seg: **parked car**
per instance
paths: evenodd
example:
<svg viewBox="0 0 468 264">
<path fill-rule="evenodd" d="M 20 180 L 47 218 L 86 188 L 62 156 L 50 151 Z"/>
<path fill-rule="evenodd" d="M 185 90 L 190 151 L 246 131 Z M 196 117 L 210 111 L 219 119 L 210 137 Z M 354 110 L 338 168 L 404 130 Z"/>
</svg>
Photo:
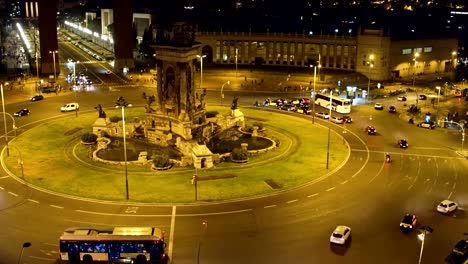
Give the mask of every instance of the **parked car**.
<svg viewBox="0 0 468 264">
<path fill-rule="evenodd" d="M 422 94 L 418 96 L 419 100 L 427 100 L 427 96 Z"/>
<path fill-rule="evenodd" d="M 392 105 L 392 106 L 389 107 L 389 112 L 392 113 L 396 113 L 396 107 Z"/>
<path fill-rule="evenodd" d="M 458 242 L 457 243 L 454 247 L 452 251 L 454 253 L 457 255 L 462 256 L 464 257 L 468 255 L 468 241 L 467 239 L 463 239 Z"/>
<path fill-rule="evenodd" d="M 384 108 L 384 106 L 380 103 L 376 103 L 374 106 L 375 109 L 378 110 L 383 110 Z"/>
<path fill-rule="evenodd" d="M 279 109 L 287 111 L 295 111 L 297 107 L 293 104 L 287 103 L 288 104 L 284 104 L 278 107 Z"/>
<path fill-rule="evenodd" d="M 43 100 L 44 98 L 44 96 L 42 95 L 36 95 L 32 97 L 31 98 L 30 100 L 34 102 L 35 101 Z"/>
<path fill-rule="evenodd" d="M 43 93 L 53 93 L 57 92 L 57 88 L 55 87 L 43 87 L 42 90 Z"/>
<path fill-rule="evenodd" d="M 349 116 L 343 116 L 343 120 L 344 119 L 346 123 L 352 123 L 353 121 L 353 119 Z"/>
<path fill-rule="evenodd" d="M 330 243 L 344 245 L 350 236 L 351 234 L 351 228 L 346 226 L 337 226 L 335 230 L 333 232 L 330 237 Z"/>
<path fill-rule="evenodd" d="M 398 142 L 399 147 L 402 148 L 408 148 L 408 144 L 409 145 L 406 139 L 400 139 Z"/>
<path fill-rule="evenodd" d="M 317 112 L 316 111 L 315 116 L 325 119 L 329 119 L 329 114 L 324 112 Z"/>
<path fill-rule="evenodd" d="M 376 134 L 376 128 L 373 126 L 367 126 L 366 130 L 368 135 L 372 135 Z"/>
<path fill-rule="evenodd" d="M 400 96 L 396 99 L 399 101 L 405 101 L 408 99 L 404 96 Z"/>
<path fill-rule="evenodd" d="M 417 222 L 417 218 L 415 215 L 407 214 L 402 218 L 402 219 L 399 226 L 402 231 L 406 231 L 413 230 L 416 226 Z"/>
<path fill-rule="evenodd" d="M 30 110 L 28 109 L 22 109 L 20 110 L 15 113 L 14 114 L 15 118 L 16 117 L 26 116 L 30 114 Z"/>
<path fill-rule="evenodd" d="M 435 123 L 431 121 L 432 122 L 422 122 L 417 125 L 418 127 L 430 129 L 434 129 L 435 127 Z"/>
<path fill-rule="evenodd" d="M 448 200 L 443 200 L 437 207 L 437 211 L 442 213 L 447 214 L 452 212 L 456 210 L 458 206 L 455 202 Z"/>
<path fill-rule="evenodd" d="M 61 112 L 64 112 L 75 111 L 79 109 L 79 104 L 77 103 L 69 103 L 61 107 Z"/>
<path fill-rule="evenodd" d="M 308 105 L 303 105 L 299 107 L 296 110 L 297 113 L 303 114 L 310 115 L 312 111 Z"/>
<path fill-rule="evenodd" d="M 341 117 L 335 116 L 331 116 L 330 121 L 337 124 L 342 124 L 346 121 Z"/>
</svg>

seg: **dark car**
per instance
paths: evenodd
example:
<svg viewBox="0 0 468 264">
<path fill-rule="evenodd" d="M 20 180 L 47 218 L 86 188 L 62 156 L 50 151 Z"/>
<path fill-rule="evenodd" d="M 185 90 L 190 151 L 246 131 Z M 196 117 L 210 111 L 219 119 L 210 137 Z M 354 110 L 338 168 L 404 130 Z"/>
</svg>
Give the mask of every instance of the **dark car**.
<svg viewBox="0 0 468 264">
<path fill-rule="evenodd" d="M 454 253 L 457 255 L 462 256 L 468 256 L 468 240 L 464 239 L 462 240 L 460 240 L 454 247 L 452 251 Z"/>
<path fill-rule="evenodd" d="M 403 139 L 400 139 L 398 142 L 399 147 L 402 148 L 408 148 L 408 144 L 407 140 Z"/>
<path fill-rule="evenodd" d="M 427 99 L 426 95 L 422 95 L 422 94 L 418 96 L 419 100 L 427 100 Z"/>
<path fill-rule="evenodd" d="M 43 87 L 42 90 L 43 93 L 53 93 L 57 92 L 57 88 L 53 87 Z"/>
<path fill-rule="evenodd" d="M 279 109 L 287 111 L 296 111 L 296 107 L 297 108 L 294 104 L 286 103 L 288 104 L 284 104 L 278 107 Z"/>
<path fill-rule="evenodd" d="M 392 113 L 396 113 L 396 107 L 394 106 L 390 106 L 389 108 L 389 112 Z"/>
<path fill-rule="evenodd" d="M 312 111 L 308 105 L 309 104 L 305 104 L 300 106 L 296 109 L 297 114 L 298 113 L 303 114 L 310 115 Z"/>
<path fill-rule="evenodd" d="M 22 109 L 20 110 L 15 113 L 14 114 L 15 118 L 16 117 L 26 116 L 30 114 L 30 110 L 28 109 Z"/>
<path fill-rule="evenodd" d="M 422 122 L 417 125 L 417 126 L 422 128 L 433 129 L 435 128 L 435 123 L 433 122 Z"/>
<path fill-rule="evenodd" d="M 400 96 L 396 99 L 399 101 L 405 101 L 408 99 L 404 96 Z"/>
<path fill-rule="evenodd" d="M 366 130 L 368 135 L 372 135 L 376 134 L 376 128 L 373 126 L 367 126 Z"/>
<path fill-rule="evenodd" d="M 402 231 L 406 231 L 413 230 L 416 226 L 417 221 L 417 217 L 415 215 L 407 214 L 402 218 L 402 219 L 399 226 Z"/>
<path fill-rule="evenodd" d="M 43 100 L 44 99 L 43 95 L 36 95 L 32 97 L 31 100 L 32 101 L 36 101 Z"/>
</svg>

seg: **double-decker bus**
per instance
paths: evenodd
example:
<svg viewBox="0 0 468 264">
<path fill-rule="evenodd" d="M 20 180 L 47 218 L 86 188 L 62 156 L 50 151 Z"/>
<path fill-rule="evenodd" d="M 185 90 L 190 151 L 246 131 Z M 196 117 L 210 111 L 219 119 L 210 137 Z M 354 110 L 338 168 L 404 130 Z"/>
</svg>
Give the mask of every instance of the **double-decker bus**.
<svg viewBox="0 0 468 264">
<path fill-rule="evenodd" d="M 60 237 L 60 241 L 59 250 L 61 263 L 152 263 L 167 263 L 168 258 L 164 251 L 165 247 L 164 238 L 164 234 L 161 229 L 153 227 L 123 227 L 101 228 L 79 228 L 67 228 Z"/>
<path fill-rule="evenodd" d="M 330 109 L 339 113 L 343 113 L 346 114 L 351 112 L 351 109 L 352 101 L 349 99 L 342 98 L 338 96 L 332 95 L 331 101 L 331 105 L 330 102 L 330 95 L 318 93 L 315 96 L 315 104 Z"/>
</svg>

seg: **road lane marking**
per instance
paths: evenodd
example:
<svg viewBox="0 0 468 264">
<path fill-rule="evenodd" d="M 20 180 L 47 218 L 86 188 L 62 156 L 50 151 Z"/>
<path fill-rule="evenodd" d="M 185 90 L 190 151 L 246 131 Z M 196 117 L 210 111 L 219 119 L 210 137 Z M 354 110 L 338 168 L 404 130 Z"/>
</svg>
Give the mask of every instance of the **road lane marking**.
<svg viewBox="0 0 468 264">
<path fill-rule="evenodd" d="M 315 193 L 311 195 L 306 196 L 309 198 L 314 197 L 319 195 L 319 193 Z"/>
<path fill-rule="evenodd" d="M 7 192 L 10 194 L 14 196 L 18 197 L 18 194 L 11 192 Z"/>
<path fill-rule="evenodd" d="M 175 225 L 176 207 L 177 206 L 173 206 L 172 209 L 171 220 L 170 231 L 170 235 L 168 251 L 168 255 L 169 259 L 172 259 L 174 235 Z"/>
<path fill-rule="evenodd" d="M 60 209 L 64 209 L 65 208 L 61 206 L 53 205 L 51 204 L 50 206 L 54 208 Z"/>
<path fill-rule="evenodd" d="M 286 203 L 288 204 L 293 203 L 298 201 L 298 199 L 294 199 L 294 200 L 287 201 Z"/>
<path fill-rule="evenodd" d="M 447 199 L 450 200 L 451 196 L 452 196 L 453 192 L 450 192 L 450 193 Z"/>
<path fill-rule="evenodd" d="M 455 189 L 456 187 L 456 183 L 455 181 L 452 188 Z"/>
<path fill-rule="evenodd" d="M 335 187 L 332 187 L 326 190 L 327 192 L 330 191 L 331 191 L 335 189 Z"/>
<path fill-rule="evenodd" d="M 38 203 L 40 202 L 32 199 L 25 199 L 27 200 L 34 203 Z"/>
<path fill-rule="evenodd" d="M 4 188 L 2 187 L 0 187 L 0 190 L 4 190 Z"/>
<path fill-rule="evenodd" d="M 342 185 L 347 183 L 348 181 L 349 180 L 344 180 L 346 181 L 341 182 Z"/>
<path fill-rule="evenodd" d="M 8 176 L 4 176 L 0 177 L 0 179 L 3 179 L 11 177 L 7 175 Z"/>
<path fill-rule="evenodd" d="M 131 215 L 127 214 L 105 213 L 101 212 L 97 212 L 82 210 L 75 210 L 76 212 L 90 214 L 94 215 L 109 216 L 133 217 L 169 217 L 172 215 L 158 215 L 144 214 L 138 215 L 140 214 L 133 214 Z M 252 209 L 242 209 L 240 210 L 233 211 L 229 211 L 210 213 L 188 214 L 180 214 L 177 216 L 182 217 L 189 217 L 206 216 L 223 215 L 241 213 L 250 212 L 254 210 Z"/>
<path fill-rule="evenodd" d="M 264 209 L 272 208 L 278 206 L 276 205 L 267 205 L 269 206 L 264 206 Z"/>
</svg>

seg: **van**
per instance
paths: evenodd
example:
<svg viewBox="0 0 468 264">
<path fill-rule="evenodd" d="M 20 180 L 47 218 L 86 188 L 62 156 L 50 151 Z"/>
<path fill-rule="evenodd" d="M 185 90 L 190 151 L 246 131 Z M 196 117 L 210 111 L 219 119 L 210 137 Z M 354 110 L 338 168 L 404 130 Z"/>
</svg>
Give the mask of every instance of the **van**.
<svg viewBox="0 0 468 264">
<path fill-rule="evenodd" d="M 42 90 L 43 93 L 55 93 L 57 90 L 57 88 L 53 87 L 43 87 Z"/>
</svg>

